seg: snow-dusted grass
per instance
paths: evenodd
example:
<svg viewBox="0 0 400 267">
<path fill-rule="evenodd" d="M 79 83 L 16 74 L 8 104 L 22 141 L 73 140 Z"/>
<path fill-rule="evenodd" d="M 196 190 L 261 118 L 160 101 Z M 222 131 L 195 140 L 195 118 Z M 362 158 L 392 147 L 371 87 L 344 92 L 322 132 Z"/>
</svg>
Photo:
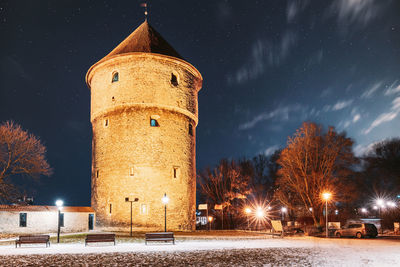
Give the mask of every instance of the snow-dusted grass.
<svg viewBox="0 0 400 267">
<path fill-rule="evenodd" d="M 237 233 L 236 238 L 234 232 L 220 233 L 216 234 L 201 232 L 193 233 L 178 233 L 176 245 L 160 243 L 151 243 L 147 247 L 141 234 L 137 234 L 132 238 L 125 234 L 118 234 L 116 247 L 109 243 L 84 245 L 84 235 L 74 235 L 62 238 L 65 242 L 59 244 L 52 242 L 51 247 L 46 249 L 44 245 L 27 245 L 16 249 L 13 244 L 0 245 L 0 265 L 15 266 L 66 266 L 136 266 L 140 265 L 163 266 L 293 266 L 400 266 L 400 240 L 368 239 L 329 239 L 309 237 L 274 238 L 270 236 L 257 233 Z"/>
</svg>

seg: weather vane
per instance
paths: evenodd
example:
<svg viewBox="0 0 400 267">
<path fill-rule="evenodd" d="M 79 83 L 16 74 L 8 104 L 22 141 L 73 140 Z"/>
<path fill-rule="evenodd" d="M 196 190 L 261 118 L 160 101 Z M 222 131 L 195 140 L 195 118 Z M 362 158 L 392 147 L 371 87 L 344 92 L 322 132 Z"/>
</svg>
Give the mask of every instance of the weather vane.
<svg viewBox="0 0 400 267">
<path fill-rule="evenodd" d="M 147 7 L 147 3 L 145 2 L 141 4 L 141 7 L 144 7 L 145 11 L 144 12 L 146 22 L 147 20 L 147 14 L 148 16 Z"/>
</svg>

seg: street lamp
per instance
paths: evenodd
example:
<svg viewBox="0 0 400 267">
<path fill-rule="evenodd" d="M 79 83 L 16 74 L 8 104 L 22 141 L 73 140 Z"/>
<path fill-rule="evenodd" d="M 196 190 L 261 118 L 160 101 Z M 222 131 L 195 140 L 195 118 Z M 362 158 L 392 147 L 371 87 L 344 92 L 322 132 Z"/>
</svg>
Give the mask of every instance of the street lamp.
<svg viewBox="0 0 400 267">
<path fill-rule="evenodd" d="M 383 234 L 383 221 L 381 215 L 381 209 L 385 207 L 383 199 L 377 199 L 376 202 L 377 206 L 376 204 L 379 213 L 379 217 L 381 226 L 381 234 Z M 374 207 L 375 209 L 375 206 Z"/>
<path fill-rule="evenodd" d="M 131 201 L 129 197 L 126 197 L 125 200 L 125 202 L 130 202 L 130 235 L 132 238 L 132 229 L 133 225 L 132 214 L 133 213 L 132 210 L 133 202 L 138 202 L 139 199 L 137 198 L 135 198 L 132 200 Z"/>
<path fill-rule="evenodd" d="M 287 208 L 286 207 L 282 207 L 281 209 L 282 221 L 284 221 L 284 217 L 286 212 L 287 212 Z"/>
<path fill-rule="evenodd" d="M 325 192 L 322 194 L 324 201 L 325 199 L 326 205 L 325 209 L 326 217 L 326 236 L 328 239 L 328 208 L 327 203 L 328 201 L 331 197 L 331 193 L 327 192 Z"/>
<path fill-rule="evenodd" d="M 166 232 L 167 219 L 166 220 L 167 216 L 167 205 L 169 201 L 169 199 L 166 194 L 167 193 L 165 193 L 162 199 L 162 201 L 164 205 L 165 219 L 165 223 L 164 232 Z"/>
<path fill-rule="evenodd" d="M 211 227 L 213 219 L 213 217 L 211 216 L 208 217 L 209 225 L 209 229 L 211 232 Z"/>
<path fill-rule="evenodd" d="M 251 209 L 250 208 L 246 208 L 245 211 L 245 212 L 247 216 L 248 229 L 250 229 L 249 224 L 249 214 L 251 213 Z"/>
<path fill-rule="evenodd" d="M 55 203 L 58 209 L 58 224 L 57 239 L 57 243 L 59 243 L 60 235 L 60 225 L 61 227 L 60 223 L 61 211 L 63 205 L 63 201 L 61 200 L 57 200 Z"/>
<path fill-rule="evenodd" d="M 367 212 L 367 209 L 365 208 L 361 208 L 361 212 L 364 214 L 368 213 Z"/>
</svg>

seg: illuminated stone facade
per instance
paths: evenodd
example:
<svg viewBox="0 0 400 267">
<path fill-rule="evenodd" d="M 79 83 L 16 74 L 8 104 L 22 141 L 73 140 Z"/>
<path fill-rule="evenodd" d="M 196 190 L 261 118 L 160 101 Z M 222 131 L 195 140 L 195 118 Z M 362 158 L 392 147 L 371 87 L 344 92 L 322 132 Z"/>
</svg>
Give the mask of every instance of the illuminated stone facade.
<svg viewBox="0 0 400 267">
<path fill-rule="evenodd" d="M 106 229 L 128 229 L 130 225 L 130 204 L 124 198 L 139 198 L 138 202 L 133 202 L 133 230 L 164 230 L 164 205 L 161 200 L 165 192 L 170 199 L 167 208 L 167 230 L 190 230 L 195 228 L 195 207 L 196 185 L 195 146 L 196 127 L 198 122 L 198 92 L 201 88 L 202 78 L 197 69 L 182 59 L 148 23 L 146 21 L 109 54 L 90 68 L 85 78 L 91 91 L 91 120 L 93 132 L 92 149 L 92 206 L 96 212 L 97 226 Z"/>
</svg>

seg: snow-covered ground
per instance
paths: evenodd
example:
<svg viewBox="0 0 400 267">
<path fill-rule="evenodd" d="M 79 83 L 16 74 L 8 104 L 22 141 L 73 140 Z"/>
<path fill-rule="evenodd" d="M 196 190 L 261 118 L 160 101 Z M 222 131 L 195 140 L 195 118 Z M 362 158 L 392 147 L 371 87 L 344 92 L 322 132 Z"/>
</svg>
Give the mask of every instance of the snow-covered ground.
<svg viewBox="0 0 400 267">
<path fill-rule="evenodd" d="M 46 248 L 42 245 L 26 245 L 21 248 L 16 248 L 12 245 L 0 246 L 0 265 L 19 266 L 27 266 L 31 264 L 42 265 L 80 265 L 99 266 L 110 265 L 133 266 L 137 265 L 168 266 L 261 266 L 393 266 L 400 266 L 400 240 L 368 239 L 330 239 L 307 237 L 269 238 L 237 238 L 218 239 L 208 238 L 201 239 L 193 238 L 178 239 L 175 245 L 160 243 L 150 243 L 147 247 L 144 243 L 119 243 L 115 246 L 106 244 L 91 244 L 85 247 L 83 243 L 61 244 L 52 243 L 50 248 Z"/>
</svg>

